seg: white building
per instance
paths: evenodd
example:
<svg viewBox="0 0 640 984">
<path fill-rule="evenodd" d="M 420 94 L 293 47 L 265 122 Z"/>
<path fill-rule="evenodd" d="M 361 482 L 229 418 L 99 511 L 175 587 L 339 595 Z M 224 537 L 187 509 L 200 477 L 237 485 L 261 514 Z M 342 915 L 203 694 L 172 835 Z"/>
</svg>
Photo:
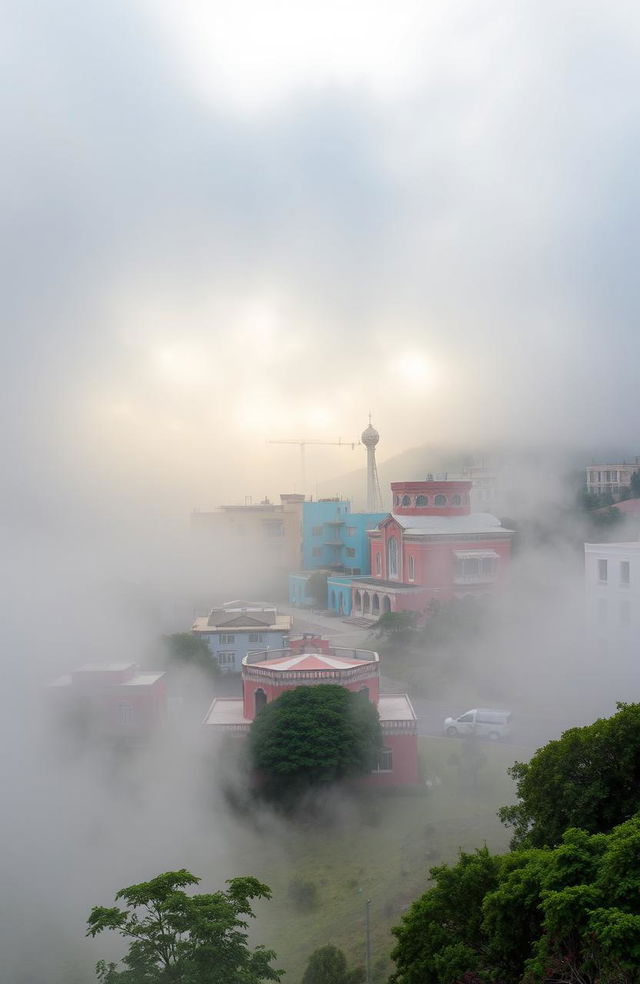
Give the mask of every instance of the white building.
<svg viewBox="0 0 640 984">
<path fill-rule="evenodd" d="M 585 564 L 587 619 L 589 637 L 603 654 L 625 649 L 632 644 L 640 627 L 640 541 L 611 543 L 585 544 Z"/>
<path fill-rule="evenodd" d="M 603 464 L 592 464 L 586 468 L 586 488 L 588 493 L 601 494 L 609 493 L 615 496 L 629 488 L 633 472 L 640 468 L 640 459 L 636 456 L 635 463 Z"/>
</svg>

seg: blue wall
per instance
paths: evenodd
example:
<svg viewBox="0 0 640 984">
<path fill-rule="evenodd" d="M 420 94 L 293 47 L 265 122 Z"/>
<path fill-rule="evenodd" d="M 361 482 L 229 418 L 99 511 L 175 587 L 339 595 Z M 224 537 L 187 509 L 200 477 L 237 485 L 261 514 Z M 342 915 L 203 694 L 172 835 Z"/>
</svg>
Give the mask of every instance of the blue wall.
<svg viewBox="0 0 640 984">
<path fill-rule="evenodd" d="M 314 599 L 307 595 L 306 590 L 306 584 L 311 576 L 311 572 L 297 572 L 288 575 L 289 597 L 289 603 L 293 605 L 305 606 L 314 604 Z"/>
<path fill-rule="evenodd" d="M 288 648 L 289 634 L 286 630 L 266 630 L 256 626 L 255 630 L 247 631 L 238 631 L 237 626 L 208 632 L 197 632 L 198 636 L 206 640 L 214 658 L 218 661 L 220 668 L 223 672 L 240 672 L 243 657 L 249 652 L 268 648 L 275 649 Z M 221 635 L 233 641 L 220 642 Z M 234 654 L 232 662 L 228 662 L 230 655 Z"/>
<path fill-rule="evenodd" d="M 303 503 L 303 568 L 307 570 L 343 567 L 347 569 L 356 569 L 362 574 L 370 573 L 370 566 L 367 529 L 375 528 L 380 521 L 386 517 L 388 513 L 351 513 L 351 502 L 333 499 Z"/>
</svg>

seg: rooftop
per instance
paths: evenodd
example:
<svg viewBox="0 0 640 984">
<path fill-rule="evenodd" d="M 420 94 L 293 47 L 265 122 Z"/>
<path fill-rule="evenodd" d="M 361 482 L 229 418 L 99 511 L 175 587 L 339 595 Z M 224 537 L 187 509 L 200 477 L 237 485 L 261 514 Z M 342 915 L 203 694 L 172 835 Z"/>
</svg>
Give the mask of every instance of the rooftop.
<svg viewBox="0 0 640 984">
<path fill-rule="evenodd" d="M 348 669 L 363 666 L 363 659 L 353 659 L 321 653 L 304 653 L 302 654 L 281 656 L 277 658 L 264 661 L 270 670 L 282 671 L 299 670 L 333 670 Z M 372 658 L 371 662 L 376 662 Z"/>
<path fill-rule="evenodd" d="M 392 513 L 393 518 L 404 530 L 408 535 L 441 535 L 514 532 L 503 528 L 499 519 L 491 514 L 487 513 L 474 513 L 466 515 L 448 516 L 422 515 L 403 515 Z"/>
<path fill-rule="evenodd" d="M 203 723 L 205 725 L 217 725 L 231 727 L 245 726 L 247 728 L 251 725 L 251 720 L 244 717 L 243 708 L 243 702 L 241 698 L 226 698 L 216 697 L 212 702 L 205 716 Z"/>
</svg>

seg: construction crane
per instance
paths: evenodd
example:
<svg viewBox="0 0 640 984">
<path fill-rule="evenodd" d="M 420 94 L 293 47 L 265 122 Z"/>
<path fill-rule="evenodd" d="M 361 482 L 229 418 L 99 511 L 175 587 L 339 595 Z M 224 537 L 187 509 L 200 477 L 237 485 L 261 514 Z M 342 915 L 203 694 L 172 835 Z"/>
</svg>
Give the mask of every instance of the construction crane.
<svg viewBox="0 0 640 984">
<path fill-rule="evenodd" d="M 333 446 L 349 447 L 353 450 L 361 443 L 358 441 L 343 441 L 341 438 L 336 441 L 326 441 L 319 439 L 307 439 L 303 440 L 295 439 L 279 439 L 275 440 L 270 440 L 266 443 L 275 444 L 286 444 L 299 446 L 300 450 L 300 463 L 302 487 L 301 491 L 304 491 L 306 486 L 306 477 L 305 446 L 310 445 Z"/>
</svg>

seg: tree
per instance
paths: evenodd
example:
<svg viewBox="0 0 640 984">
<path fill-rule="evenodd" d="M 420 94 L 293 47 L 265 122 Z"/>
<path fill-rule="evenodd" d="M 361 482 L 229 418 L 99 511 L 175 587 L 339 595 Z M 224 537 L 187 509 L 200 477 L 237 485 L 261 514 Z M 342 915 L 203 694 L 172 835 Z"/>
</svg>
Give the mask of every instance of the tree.
<svg viewBox="0 0 640 984">
<path fill-rule="evenodd" d="M 486 848 L 471 855 L 462 854 L 455 867 L 441 866 L 430 871 L 435 883 L 410 909 L 394 932 L 398 942 L 392 954 L 397 969 L 390 979 L 393 984 L 457 984 L 468 981 L 506 984 L 639 984 L 640 972 L 640 817 L 635 817 L 606 834 L 590 834 L 574 828 L 566 831 L 559 846 L 514 851 L 502 856 L 491 856 Z"/>
<path fill-rule="evenodd" d="M 549 742 L 535 753 L 529 763 L 516 762 L 508 771 L 517 784 L 518 804 L 500 808 L 499 815 L 503 823 L 514 828 L 512 846 L 552 846 L 559 843 L 565 830 L 573 825 L 592 833 L 606 832 L 635 814 L 640 808 L 640 704 L 619 704 L 616 714 L 607 719 L 601 719 L 588 726 L 569 729 L 558 740 Z"/>
<path fill-rule="evenodd" d="M 115 963 L 99 962 L 96 969 L 99 980 L 106 984 L 167 984 L 172 981 L 181 984 L 257 984 L 264 981 L 279 981 L 281 973 L 270 966 L 275 954 L 261 946 L 251 950 L 247 943 L 246 916 L 253 917 L 251 902 L 255 899 L 270 899 L 270 889 L 252 876 L 228 880 L 229 889 L 211 894 L 189 895 L 183 889 L 198 884 L 200 879 L 184 869 L 162 874 L 149 881 L 124 888 L 117 893 L 116 900 L 125 900 L 125 908 L 94 906 L 89 917 L 87 935 L 93 937 L 105 930 L 114 930 L 130 941 L 128 953 L 121 959 L 125 969 L 119 970 Z"/>
<path fill-rule="evenodd" d="M 367 773 L 374 767 L 383 740 L 377 710 L 364 694 L 356 693 L 336 685 L 321 684 L 316 686 L 302 686 L 283 693 L 275 700 L 265 705 L 252 723 L 249 738 L 249 751 L 254 768 L 265 778 L 265 792 L 277 800 L 290 794 L 294 797 L 304 788 Z"/>
<path fill-rule="evenodd" d="M 415 641 L 418 616 L 418 612 L 414 611 L 403 611 L 399 612 L 387 612 L 380 616 L 373 626 L 378 637 L 385 636 L 391 641 L 404 642 Z"/>
<path fill-rule="evenodd" d="M 633 497 L 636 498 L 640 497 L 640 470 L 636 470 L 631 474 L 630 484 L 631 492 Z"/>
<path fill-rule="evenodd" d="M 321 608 L 326 609 L 328 602 L 327 571 L 318 570 L 313 573 L 306 582 L 306 587 L 305 591 L 307 596 L 313 598 L 316 605 Z"/>
<path fill-rule="evenodd" d="M 344 952 L 332 945 L 327 945 L 314 951 L 310 957 L 301 984 L 359 984 L 365 979 L 364 968 L 360 967 L 349 970 Z"/>
<path fill-rule="evenodd" d="M 217 661 L 213 657 L 206 641 L 200 637 L 191 633 L 185 632 L 168 635 L 163 635 L 162 640 L 166 655 L 166 661 L 169 668 L 190 666 L 199 668 L 209 675 L 214 677 L 220 673 Z"/>
</svg>

